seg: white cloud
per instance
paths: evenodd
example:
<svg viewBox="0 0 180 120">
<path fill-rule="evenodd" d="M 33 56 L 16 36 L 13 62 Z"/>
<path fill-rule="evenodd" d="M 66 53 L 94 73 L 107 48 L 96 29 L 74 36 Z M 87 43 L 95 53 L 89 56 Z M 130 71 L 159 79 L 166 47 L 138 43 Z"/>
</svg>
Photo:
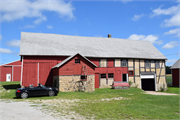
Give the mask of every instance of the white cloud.
<svg viewBox="0 0 180 120">
<path fill-rule="evenodd" d="M 0 53 L 7 53 L 8 54 L 13 52 L 9 49 L 0 48 Z"/>
<path fill-rule="evenodd" d="M 162 48 L 166 49 L 170 49 L 175 47 L 178 46 L 178 42 L 176 41 L 172 41 L 170 42 L 165 44 Z"/>
<path fill-rule="evenodd" d="M 176 1 L 178 2 L 178 5 L 177 6 L 173 6 L 166 9 L 162 9 L 161 7 L 163 6 L 158 7 L 160 8 L 154 9 L 152 12 L 154 13 L 149 17 L 152 17 L 162 15 L 168 15 L 171 17 L 169 18 L 164 20 L 162 24 L 162 26 L 168 27 L 175 26 L 180 26 L 180 21 L 179 23 L 180 19 L 180 8 L 179 10 L 180 6 L 180 1 Z"/>
<path fill-rule="evenodd" d="M 46 11 L 56 12 L 60 17 L 74 18 L 73 12 L 74 8 L 71 3 L 72 2 L 66 2 L 63 0 L 44 0 L 46 1 L 39 0 L 34 1 L 24 0 L 16 0 L 12 1 L 6 0 L 1 0 L 1 5 L 0 9 L 1 13 L 1 21 L 11 21 L 26 18 L 36 18 L 36 21 L 35 19 L 34 24 L 38 24 L 46 20 L 47 19 L 46 16 L 43 15 L 43 12 Z"/>
<path fill-rule="evenodd" d="M 52 29 L 54 27 L 50 25 L 47 25 L 48 30 L 49 29 Z"/>
<path fill-rule="evenodd" d="M 143 14 L 137 15 L 135 14 L 133 18 L 132 19 L 133 21 L 137 21 L 138 20 L 144 16 L 146 15 L 142 13 Z"/>
<path fill-rule="evenodd" d="M 20 40 L 10 40 L 12 41 L 8 41 L 7 44 L 8 46 L 19 47 L 20 47 Z"/>
<path fill-rule="evenodd" d="M 153 44 L 154 43 L 158 44 L 162 44 L 162 40 L 158 40 L 158 37 L 154 35 L 146 35 L 148 36 L 142 35 L 133 34 L 129 36 L 128 39 L 135 40 L 142 40 L 149 41 Z"/>
<path fill-rule="evenodd" d="M 164 33 L 164 35 L 177 34 L 175 35 L 180 36 L 180 28 L 175 29 L 169 30 L 169 31 Z"/>
<path fill-rule="evenodd" d="M 178 60 L 176 59 L 171 59 L 167 60 L 167 63 L 174 63 Z"/>
<path fill-rule="evenodd" d="M 0 39 L 1 41 L 2 37 L 0 34 Z"/>
</svg>

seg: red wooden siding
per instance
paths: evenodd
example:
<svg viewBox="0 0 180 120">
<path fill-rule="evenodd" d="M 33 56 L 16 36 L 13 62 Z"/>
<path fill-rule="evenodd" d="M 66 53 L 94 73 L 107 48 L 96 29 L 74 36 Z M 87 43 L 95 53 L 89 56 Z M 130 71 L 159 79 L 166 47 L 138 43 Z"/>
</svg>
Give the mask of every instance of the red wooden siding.
<svg viewBox="0 0 180 120">
<path fill-rule="evenodd" d="M 99 67 L 99 63 L 100 59 L 97 59 L 87 58 L 98 67 Z"/>
<path fill-rule="evenodd" d="M 83 75 L 82 66 L 86 66 L 88 73 L 88 75 L 94 75 L 95 70 L 95 66 L 94 66 L 86 60 L 85 59 L 78 55 L 76 56 L 69 61 L 59 68 L 59 75 Z M 75 59 L 80 59 L 80 65 L 79 63 L 75 63 Z"/>
<path fill-rule="evenodd" d="M 34 84 L 32 85 L 37 86 L 38 82 L 37 76 L 38 72 L 37 74 L 38 70 L 37 72 L 38 64 L 36 63 L 25 63 L 27 62 L 23 63 L 23 78 L 22 85 L 25 86 L 29 86 L 30 84 Z"/>
<path fill-rule="evenodd" d="M 1 70 L 0 71 L 1 71 L 1 75 L 0 79 L 2 79 L 0 81 L 6 81 L 6 74 L 11 74 L 11 82 L 12 80 L 12 67 L 11 66 L 5 67 L 6 66 L 1 66 Z"/>
<path fill-rule="evenodd" d="M 108 67 L 114 67 L 114 59 L 109 59 L 107 60 L 108 62 Z"/>
<path fill-rule="evenodd" d="M 115 67 L 111 68 L 105 67 L 98 67 L 100 68 L 95 68 L 95 88 L 99 88 L 99 74 L 106 74 L 107 75 L 109 73 L 114 73 L 114 81 L 122 81 L 122 74 L 127 74 L 128 72 L 128 68 L 126 67 Z"/>
<path fill-rule="evenodd" d="M 21 79 L 21 66 L 13 66 L 13 81 L 20 81 Z"/>
<path fill-rule="evenodd" d="M 51 86 L 52 86 L 53 82 L 53 73 L 52 68 L 60 62 L 67 58 L 67 56 L 24 56 L 23 59 L 23 70 L 22 85 L 25 86 L 29 86 L 29 84 L 34 84 L 32 85 L 37 86 L 38 84 L 38 82 L 44 85 Z"/>
<path fill-rule="evenodd" d="M 20 81 L 21 80 L 20 76 L 21 78 L 21 64 L 22 64 L 20 60 L 13 62 L 6 64 L 5 64 L 1 66 L 0 67 L 0 81 L 6 81 L 6 74 L 11 74 L 11 81 Z"/>
<path fill-rule="evenodd" d="M 15 65 L 21 65 L 21 61 L 20 60 L 10 63 L 4 65 L 4 66 L 8 65 L 12 65 L 10 66 Z"/>
<path fill-rule="evenodd" d="M 179 86 L 179 69 L 172 69 L 172 82 L 173 86 Z"/>
<path fill-rule="evenodd" d="M 95 88 L 99 88 L 99 74 L 97 73 L 95 73 Z"/>
</svg>

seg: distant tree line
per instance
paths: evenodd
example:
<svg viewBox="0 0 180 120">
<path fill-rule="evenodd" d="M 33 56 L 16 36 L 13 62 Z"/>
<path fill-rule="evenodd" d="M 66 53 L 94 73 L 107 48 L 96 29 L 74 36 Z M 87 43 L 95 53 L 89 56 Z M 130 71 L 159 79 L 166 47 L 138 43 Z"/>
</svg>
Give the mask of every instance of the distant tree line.
<svg viewBox="0 0 180 120">
<path fill-rule="evenodd" d="M 170 67 L 172 66 L 166 66 L 166 74 L 171 74 L 171 70 Z"/>
</svg>

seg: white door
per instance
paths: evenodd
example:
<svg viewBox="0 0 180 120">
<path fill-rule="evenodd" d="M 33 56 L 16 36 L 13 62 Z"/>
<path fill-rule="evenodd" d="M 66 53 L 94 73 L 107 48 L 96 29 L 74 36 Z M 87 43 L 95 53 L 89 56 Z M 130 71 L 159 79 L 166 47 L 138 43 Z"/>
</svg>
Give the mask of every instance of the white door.
<svg viewBox="0 0 180 120">
<path fill-rule="evenodd" d="M 6 81 L 11 81 L 11 74 L 6 74 Z"/>
</svg>

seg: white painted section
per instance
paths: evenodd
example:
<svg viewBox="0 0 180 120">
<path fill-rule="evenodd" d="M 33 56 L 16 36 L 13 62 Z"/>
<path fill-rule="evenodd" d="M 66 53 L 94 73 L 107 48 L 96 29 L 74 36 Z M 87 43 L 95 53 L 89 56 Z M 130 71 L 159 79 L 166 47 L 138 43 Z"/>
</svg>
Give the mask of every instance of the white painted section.
<svg viewBox="0 0 180 120">
<path fill-rule="evenodd" d="M 12 65 L 12 82 L 13 80 L 13 69 L 14 67 Z"/>
<path fill-rule="evenodd" d="M 154 78 L 154 75 L 141 75 L 141 79 L 147 79 L 145 78 L 149 79 L 150 78 Z"/>
<path fill-rule="evenodd" d="M 38 64 L 37 68 L 38 66 L 37 70 L 38 68 L 37 72 L 38 70 L 37 78 L 38 76 L 37 81 L 37 86 L 39 82 L 39 61 L 38 63 Z"/>
<path fill-rule="evenodd" d="M 127 82 L 129 81 L 128 78 L 128 74 L 126 74 Z"/>
<path fill-rule="evenodd" d="M 20 85 L 22 85 L 22 81 L 23 73 L 23 55 L 22 57 L 22 61 L 21 74 L 21 81 Z"/>
<path fill-rule="evenodd" d="M 6 79 L 7 83 L 9 81 L 11 81 L 11 74 L 6 74 Z"/>
<path fill-rule="evenodd" d="M 156 74 L 154 74 L 155 79 L 154 77 L 155 83 L 155 91 L 157 91 L 157 83 Z"/>
</svg>

